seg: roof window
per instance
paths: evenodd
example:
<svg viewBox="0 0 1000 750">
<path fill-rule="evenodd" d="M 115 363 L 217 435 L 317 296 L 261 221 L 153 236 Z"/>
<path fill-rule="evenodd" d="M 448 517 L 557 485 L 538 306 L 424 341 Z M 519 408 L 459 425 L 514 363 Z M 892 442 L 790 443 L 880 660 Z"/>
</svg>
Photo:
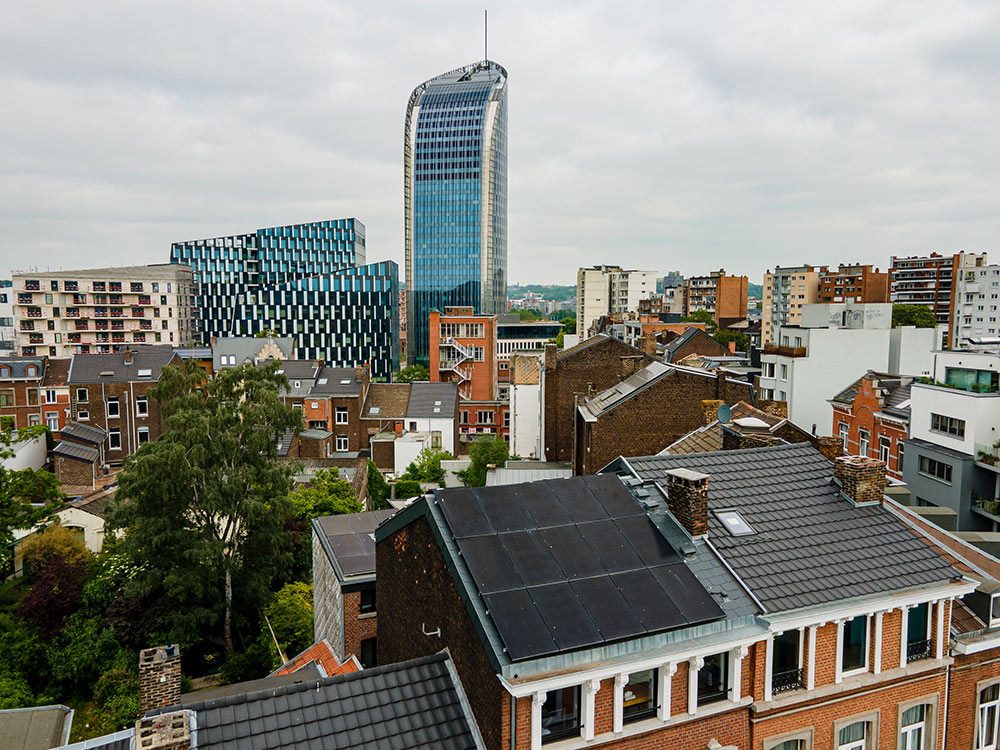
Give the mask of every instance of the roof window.
<svg viewBox="0 0 1000 750">
<path fill-rule="evenodd" d="M 741 536 L 755 534 L 756 532 L 745 520 L 739 512 L 735 510 L 719 511 L 715 514 L 732 536 Z"/>
<path fill-rule="evenodd" d="M 380 407 L 378 406 L 372 406 L 369 410 L 369 414 L 372 415 L 376 415 L 380 414 Z"/>
<path fill-rule="evenodd" d="M 139 369 L 137 372 L 139 378 L 151 378 L 152 374 L 152 369 Z"/>
<path fill-rule="evenodd" d="M 319 386 L 320 385 L 326 385 L 328 382 L 328 378 L 322 377 L 324 378 L 319 378 L 317 382 Z"/>
<path fill-rule="evenodd" d="M 340 384 L 343 385 L 348 385 L 352 382 L 350 378 L 340 379 Z"/>
</svg>

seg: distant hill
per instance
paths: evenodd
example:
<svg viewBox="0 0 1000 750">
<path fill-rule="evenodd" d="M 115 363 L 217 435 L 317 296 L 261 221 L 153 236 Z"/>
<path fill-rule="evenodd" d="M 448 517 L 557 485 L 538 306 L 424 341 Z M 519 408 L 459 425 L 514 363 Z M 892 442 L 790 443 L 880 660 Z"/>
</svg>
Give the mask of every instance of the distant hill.
<svg viewBox="0 0 1000 750">
<path fill-rule="evenodd" d="M 763 298 L 763 285 L 755 284 L 748 284 L 748 296 L 752 297 Z"/>
<path fill-rule="evenodd" d="M 576 294 L 576 286 L 544 285 L 530 284 L 528 285 L 508 285 L 507 290 L 507 296 L 511 299 L 515 299 L 523 297 L 526 292 L 538 293 L 542 295 L 542 299 L 557 301 L 566 301 L 573 298 Z"/>
</svg>

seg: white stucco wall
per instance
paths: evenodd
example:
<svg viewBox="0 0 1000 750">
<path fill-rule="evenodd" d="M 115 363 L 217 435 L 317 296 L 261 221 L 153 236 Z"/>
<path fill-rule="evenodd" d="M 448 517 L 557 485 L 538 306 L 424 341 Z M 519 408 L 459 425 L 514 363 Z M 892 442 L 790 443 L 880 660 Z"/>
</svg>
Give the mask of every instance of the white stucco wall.
<svg viewBox="0 0 1000 750">
<path fill-rule="evenodd" d="M 45 465 L 47 452 L 45 435 L 39 435 L 32 439 L 19 442 L 9 446 L 9 450 L 13 451 L 13 455 L 2 459 L 2 466 L 9 471 L 18 471 L 26 469 L 40 469 Z"/>
</svg>

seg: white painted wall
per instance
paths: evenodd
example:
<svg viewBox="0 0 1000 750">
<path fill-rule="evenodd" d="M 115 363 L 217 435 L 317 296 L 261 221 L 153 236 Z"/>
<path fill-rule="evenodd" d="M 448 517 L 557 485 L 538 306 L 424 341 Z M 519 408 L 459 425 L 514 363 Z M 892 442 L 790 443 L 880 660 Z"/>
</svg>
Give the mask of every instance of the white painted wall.
<svg viewBox="0 0 1000 750">
<path fill-rule="evenodd" d="M 441 431 L 441 448 L 455 456 L 454 431 L 454 420 L 450 418 L 408 418 L 405 420 L 408 431 L 411 423 L 415 421 L 417 427 L 416 431 L 422 433 L 429 433 L 435 431 Z M 397 442 L 397 465 L 398 463 L 398 440 Z"/>
<path fill-rule="evenodd" d="M 526 458 L 540 458 L 542 453 L 541 440 L 541 384 L 511 385 L 511 453 Z"/>
<path fill-rule="evenodd" d="M 26 469 L 40 470 L 45 464 L 47 455 L 46 440 L 44 435 L 39 435 L 34 438 L 22 441 L 9 446 L 9 450 L 13 451 L 13 455 L 3 458 L 2 463 L 3 467 L 9 471 L 18 471 Z"/>
</svg>

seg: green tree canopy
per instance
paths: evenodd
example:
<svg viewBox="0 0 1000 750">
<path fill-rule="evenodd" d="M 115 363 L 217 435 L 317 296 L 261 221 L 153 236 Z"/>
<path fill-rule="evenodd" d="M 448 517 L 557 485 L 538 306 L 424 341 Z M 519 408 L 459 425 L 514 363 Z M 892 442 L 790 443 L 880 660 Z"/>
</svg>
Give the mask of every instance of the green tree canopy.
<svg viewBox="0 0 1000 750">
<path fill-rule="evenodd" d="M 563 333 L 572 334 L 576 333 L 577 324 L 577 320 L 575 316 L 570 316 L 563 319 Z"/>
<path fill-rule="evenodd" d="M 459 478 L 468 486 L 485 486 L 486 482 L 487 466 L 491 464 L 502 467 L 509 457 L 509 449 L 507 443 L 489 436 L 484 436 L 471 443 L 469 452 L 471 461 L 469 468 L 458 473 Z"/>
<path fill-rule="evenodd" d="M 303 582 L 293 582 L 282 587 L 265 609 L 266 621 L 264 627 L 269 623 L 275 638 L 286 656 L 290 658 L 304 650 L 313 643 L 313 592 L 311 584 Z"/>
<path fill-rule="evenodd" d="M 441 460 L 453 460 L 454 456 L 447 451 L 429 448 L 425 448 L 420 452 L 415 460 L 408 465 L 405 471 L 399 478 L 403 480 L 410 480 L 428 483 L 435 482 L 443 486 L 446 472 L 441 466 Z"/>
<path fill-rule="evenodd" d="M 403 499 L 414 497 L 422 493 L 419 481 L 407 479 L 402 479 L 395 482 L 396 498 Z"/>
<path fill-rule="evenodd" d="M 108 519 L 110 529 L 125 532 L 118 548 L 139 570 L 130 583 L 133 596 L 169 598 L 175 605 L 162 629 L 167 636 L 183 645 L 203 639 L 208 631 L 220 629 L 227 656 L 233 653 L 232 633 L 234 601 L 240 602 L 243 611 L 257 613 L 268 595 L 271 581 L 290 561 L 285 520 L 290 514 L 292 467 L 278 460 L 276 435 L 301 427 L 300 415 L 278 398 L 288 379 L 277 373 L 278 362 L 261 367 L 250 365 L 224 369 L 207 381 L 192 359 L 183 367 L 166 368 L 152 395 L 158 402 L 167 428 L 156 442 L 148 443 L 127 460 L 119 478 L 118 503 Z"/>
<path fill-rule="evenodd" d="M 681 318 L 682 322 L 687 322 L 704 323 L 706 332 L 711 336 L 717 331 L 717 326 L 713 315 L 709 312 L 705 310 L 696 310 L 691 315 Z"/>
<path fill-rule="evenodd" d="M 393 378 L 393 382 L 402 383 L 411 383 L 417 381 L 429 381 L 430 375 L 428 368 L 422 365 L 412 365 L 398 371 Z"/>
<path fill-rule="evenodd" d="M 726 346 L 730 342 L 735 342 L 737 351 L 749 353 L 749 341 L 747 335 L 739 331 L 717 330 L 713 337 L 716 341 Z"/>
<path fill-rule="evenodd" d="M 937 320 L 933 312 L 928 308 L 922 305 L 894 304 L 892 315 L 892 327 L 909 326 L 914 326 L 920 328 L 934 328 L 937 324 Z"/>
<path fill-rule="evenodd" d="M 389 509 L 386 499 L 389 495 L 389 486 L 382 474 L 370 458 L 368 464 L 367 488 L 370 507 L 375 510 Z"/>
<path fill-rule="evenodd" d="M 299 520 L 307 520 L 322 516 L 361 512 L 363 509 L 350 482 L 339 477 L 339 470 L 335 467 L 317 472 L 309 486 L 298 489 L 291 496 L 294 517 Z"/>
</svg>

